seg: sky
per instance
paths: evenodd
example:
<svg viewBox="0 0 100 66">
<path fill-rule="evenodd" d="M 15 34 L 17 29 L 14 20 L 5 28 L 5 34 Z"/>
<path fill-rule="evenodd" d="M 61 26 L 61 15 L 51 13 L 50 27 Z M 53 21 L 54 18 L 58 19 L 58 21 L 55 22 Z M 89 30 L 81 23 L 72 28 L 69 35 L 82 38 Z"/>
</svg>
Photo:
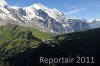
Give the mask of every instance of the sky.
<svg viewBox="0 0 100 66">
<path fill-rule="evenodd" d="M 46 6 L 47 7 L 51 8 L 55 8 L 62 12 L 66 15 L 67 18 L 71 18 L 76 17 L 80 19 L 85 18 L 90 20 L 98 18 L 100 18 L 100 0 L 6 0 L 8 4 L 14 6 L 25 7 L 31 5 L 35 3 L 40 3 Z"/>
</svg>

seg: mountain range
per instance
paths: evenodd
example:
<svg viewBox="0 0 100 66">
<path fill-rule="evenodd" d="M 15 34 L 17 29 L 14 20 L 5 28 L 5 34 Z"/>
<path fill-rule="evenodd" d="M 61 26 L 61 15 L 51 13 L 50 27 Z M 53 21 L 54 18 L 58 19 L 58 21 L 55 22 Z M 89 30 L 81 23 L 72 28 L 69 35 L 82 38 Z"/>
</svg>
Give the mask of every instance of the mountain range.
<svg viewBox="0 0 100 66">
<path fill-rule="evenodd" d="M 90 23 L 89 24 L 88 20 L 84 19 L 81 20 L 76 18 L 66 18 L 66 15 L 65 17 L 64 13 L 61 12 L 54 8 L 49 8 L 40 3 L 33 4 L 27 7 L 23 7 L 11 6 L 7 4 L 5 0 L 0 0 L 0 25 L 6 25 L 7 23 L 20 25 L 22 26 L 33 27 L 43 32 L 54 33 L 60 34 L 73 32 L 76 31 L 81 30 L 85 30 L 93 28 L 97 28 L 100 27 L 100 23 L 99 19 L 97 19 L 93 21 Z"/>
</svg>

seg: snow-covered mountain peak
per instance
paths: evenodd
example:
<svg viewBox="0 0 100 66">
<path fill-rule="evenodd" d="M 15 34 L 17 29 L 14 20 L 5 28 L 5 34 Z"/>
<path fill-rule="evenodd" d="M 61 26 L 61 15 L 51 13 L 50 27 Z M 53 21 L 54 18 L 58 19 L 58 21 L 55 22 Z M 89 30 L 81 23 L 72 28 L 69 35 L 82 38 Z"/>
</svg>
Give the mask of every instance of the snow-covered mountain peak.
<svg viewBox="0 0 100 66">
<path fill-rule="evenodd" d="M 10 8 L 17 9 L 21 8 L 20 7 L 16 6 L 10 6 Z"/>
<path fill-rule="evenodd" d="M 100 22 L 100 19 L 96 19 L 94 20 Z"/>
<path fill-rule="evenodd" d="M 75 16 L 69 19 L 77 20 L 79 19 Z"/>
<path fill-rule="evenodd" d="M 44 5 L 40 3 L 36 3 L 31 6 L 34 7 L 36 9 L 46 9 L 48 8 L 44 6 Z"/>
<path fill-rule="evenodd" d="M 62 12 L 61 12 L 55 8 L 54 8 L 51 10 L 58 12 L 60 14 L 62 14 Z"/>
<path fill-rule="evenodd" d="M 52 18 L 56 20 L 58 22 L 66 22 L 66 18 L 64 14 L 56 9 L 54 8 L 49 8 L 40 3 L 36 3 L 30 6 L 26 7 L 23 8 L 27 11 L 25 12 L 31 12 L 33 15 L 38 15 L 36 14 L 41 15 L 43 16 L 44 14 L 46 19 L 47 17 L 47 16 Z M 35 14 L 33 14 L 33 13 L 34 13 Z"/>
<path fill-rule="evenodd" d="M 0 0 L 0 7 L 7 5 L 7 2 L 4 0 Z"/>
<path fill-rule="evenodd" d="M 88 23 L 92 23 L 93 21 L 93 19 L 88 19 L 87 21 Z"/>
</svg>

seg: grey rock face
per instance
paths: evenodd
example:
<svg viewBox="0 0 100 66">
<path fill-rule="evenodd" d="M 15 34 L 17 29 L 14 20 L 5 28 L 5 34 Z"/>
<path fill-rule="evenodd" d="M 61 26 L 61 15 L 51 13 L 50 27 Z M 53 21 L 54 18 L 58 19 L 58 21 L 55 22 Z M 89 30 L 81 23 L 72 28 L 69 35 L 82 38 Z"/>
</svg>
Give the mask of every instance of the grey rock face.
<svg viewBox="0 0 100 66">
<path fill-rule="evenodd" d="M 72 19 L 68 19 L 68 21 L 67 21 L 70 26 L 71 26 L 74 31 L 81 30 L 85 30 L 90 28 L 89 24 L 86 22 L 86 20 Z"/>
</svg>

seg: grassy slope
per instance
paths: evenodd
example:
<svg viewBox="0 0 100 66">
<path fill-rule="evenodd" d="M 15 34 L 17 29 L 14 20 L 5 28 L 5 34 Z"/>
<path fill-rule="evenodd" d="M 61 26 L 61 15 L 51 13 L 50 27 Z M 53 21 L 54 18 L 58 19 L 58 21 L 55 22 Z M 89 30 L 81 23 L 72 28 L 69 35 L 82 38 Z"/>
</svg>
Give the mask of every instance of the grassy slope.
<svg viewBox="0 0 100 66">
<path fill-rule="evenodd" d="M 15 32 L 16 34 L 16 32 L 25 31 L 31 31 L 35 37 L 39 38 L 40 39 L 47 39 L 51 38 L 51 35 L 47 33 L 45 33 L 33 28 L 20 26 L 14 25 L 9 25 L 11 24 L 4 26 L 0 27 L 0 33 L 1 35 L 5 35 L 5 38 L 9 38 L 7 39 L 11 38 L 11 32 Z M 4 38 L 4 37 L 3 36 L 3 38 Z"/>
<path fill-rule="evenodd" d="M 40 39 L 44 40 L 42 39 L 48 39 L 52 37 L 50 34 L 45 33 L 33 28 L 26 27 L 14 25 L 8 24 L 9 25 L 1 26 L 0 29 L 0 44 L 3 44 L 5 40 L 6 41 L 9 40 L 7 41 L 11 40 L 15 40 L 13 41 L 17 40 L 15 41 L 22 39 L 25 39 L 25 36 L 23 38 L 23 35 L 25 35 L 25 33 L 27 34 L 28 32 L 32 32 L 32 35 L 37 38 Z M 21 37 L 22 37 L 22 38 L 21 38 Z"/>
<path fill-rule="evenodd" d="M 10 56 L 14 54 L 18 54 L 17 53 L 25 51 L 27 48 L 33 48 L 38 47 L 40 42 L 42 42 L 43 39 L 48 39 L 52 37 L 50 34 L 45 33 L 33 28 L 26 27 L 15 25 L 7 24 L 9 25 L 1 26 L 0 27 L 0 49 L 3 54 L 6 54 L 6 56 Z"/>
</svg>

